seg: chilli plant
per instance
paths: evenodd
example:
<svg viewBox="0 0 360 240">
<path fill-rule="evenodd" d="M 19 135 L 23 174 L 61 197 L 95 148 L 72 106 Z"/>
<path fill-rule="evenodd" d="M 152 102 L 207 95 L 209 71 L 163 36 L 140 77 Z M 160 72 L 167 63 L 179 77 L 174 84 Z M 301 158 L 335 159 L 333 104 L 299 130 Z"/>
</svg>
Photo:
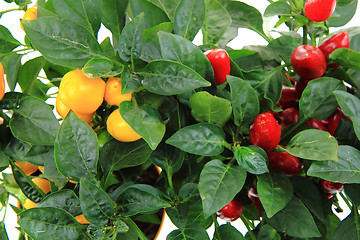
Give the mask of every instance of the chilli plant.
<svg viewBox="0 0 360 240">
<path fill-rule="evenodd" d="M 39 0 L 34 4 L 25 0 L 4 0 L 25 13 L 19 23 L 26 34 L 24 39 L 14 39 L 10 29 L 0 25 L 1 97 L 0 153 L 1 181 L 0 201 L 4 208 L 11 207 L 18 215 L 20 239 L 46 240 L 109 239 L 154 239 L 162 217 L 166 213 L 177 228 L 167 236 L 167 240 L 190 239 L 360 239 L 360 108 L 360 27 L 337 29 L 351 20 L 357 8 L 358 0 L 271 0 L 263 15 L 254 7 L 240 1 L 216 0 Z M 231 49 L 227 44 L 238 35 L 238 28 L 248 28 L 267 41 L 267 45 Z M 101 23 L 112 35 L 99 42 L 98 35 Z M 248 230 L 245 236 L 231 224 L 241 220 Z M 3 218 L 0 225 L 0 239 L 8 239 Z M 337 213 L 348 207 L 352 213 L 340 220 Z M 194 45 L 195 35 L 202 36 L 202 45 Z M 10 197 L 16 197 L 18 204 L 8 204 Z M 213 225 L 215 230 L 211 237 L 206 230 Z M 269 19 L 278 19 L 274 26 L 270 26 Z M 10 9 L 0 15 L 14 14 Z M 4 94 L 5 78 L 8 91 Z M 340 198 L 347 204 L 340 206 Z"/>
</svg>

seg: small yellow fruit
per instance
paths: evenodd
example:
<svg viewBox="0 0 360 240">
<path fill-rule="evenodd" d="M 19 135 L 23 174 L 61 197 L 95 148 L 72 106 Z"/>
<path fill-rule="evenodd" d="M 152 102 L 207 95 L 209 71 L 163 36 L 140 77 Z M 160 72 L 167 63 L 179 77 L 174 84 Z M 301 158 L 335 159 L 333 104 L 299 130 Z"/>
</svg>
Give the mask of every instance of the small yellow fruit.
<svg viewBox="0 0 360 240">
<path fill-rule="evenodd" d="M 47 179 L 41 178 L 33 178 L 32 180 L 45 194 L 51 191 L 50 183 Z"/>
<path fill-rule="evenodd" d="M 122 94 L 121 91 L 121 79 L 119 78 L 109 78 L 107 82 L 106 81 L 104 100 L 110 105 L 114 105 L 119 106 L 121 102 L 126 101 L 130 101 L 132 97 L 132 93 Z"/>
<path fill-rule="evenodd" d="M 85 218 L 84 214 L 82 214 L 75 217 L 75 218 L 79 223 L 84 224 L 90 224 L 90 222 Z"/>
<path fill-rule="evenodd" d="M 38 170 L 38 166 L 36 166 L 28 162 L 25 162 L 15 161 L 15 163 L 26 175 L 30 175 Z"/>
<path fill-rule="evenodd" d="M 66 106 L 64 104 L 61 100 L 61 95 L 57 95 L 56 99 L 55 108 L 58 114 L 64 119 L 67 115 L 69 113 L 70 109 Z M 76 112 L 74 112 L 78 117 L 87 123 L 90 124 L 93 118 L 94 114 L 95 113 L 87 114 L 83 114 Z"/>
<path fill-rule="evenodd" d="M 107 120 L 107 129 L 111 136 L 118 140 L 118 141 L 125 142 L 130 142 L 135 141 L 141 138 L 141 136 L 134 131 L 122 117 L 120 114 L 119 109 L 117 109 L 110 114 Z"/>
<path fill-rule="evenodd" d="M 33 208 L 37 206 L 37 203 L 34 202 L 27 198 L 28 199 L 25 199 L 23 206 L 26 210 L 27 209 Z"/>
<path fill-rule="evenodd" d="M 25 20 L 33 20 L 37 18 L 37 8 L 35 7 L 31 7 L 26 10 L 22 19 Z M 20 25 L 21 29 L 24 30 L 23 26 L 22 25 L 21 23 Z"/>
</svg>

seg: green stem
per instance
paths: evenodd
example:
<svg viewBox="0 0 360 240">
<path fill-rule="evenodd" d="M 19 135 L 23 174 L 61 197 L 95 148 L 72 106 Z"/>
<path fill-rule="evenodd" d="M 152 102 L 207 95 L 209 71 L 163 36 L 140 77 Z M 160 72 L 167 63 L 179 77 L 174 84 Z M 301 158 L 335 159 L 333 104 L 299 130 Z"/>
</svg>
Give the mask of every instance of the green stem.
<svg viewBox="0 0 360 240">
<path fill-rule="evenodd" d="M 128 217 L 127 222 L 129 226 L 129 227 L 133 227 L 137 233 L 138 236 L 140 240 L 150 240 L 147 237 L 136 224 L 130 217 L 129 219 Z"/>
<path fill-rule="evenodd" d="M 308 42 L 307 36 L 308 34 L 308 27 L 309 26 L 305 25 L 303 27 L 303 45 L 306 45 Z"/>
<path fill-rule="evenodd" d="M 247 218 L 243 215 L 241 215 L 241 219 L 248 231 L 249 235 L 251 239 L 252 240 L 256 240 L 256 237 L 252 231 L 251 227 L 250 226 L 252 225 Z M 255 228 L 254 225 L 253 228 Z"/>
<path fill-rule="evenodd" d="M 349 208 L 350 209 L 352 209 L 352 205 L 351 204 L 344 194 L 342 193 L 344 192 L 340 192 L 339 194 Z"/>
<path fill-rule="evenodd" d="M 219 228 L 219 224 L 217 220 L 217 215 L 215 214 L 213 214 L 212 217 L 214 224 L 215 229 L 214 236 L 216 236 L 216 239 L 221 240 L 221 237 L 218 230 Z"/>
</svg>

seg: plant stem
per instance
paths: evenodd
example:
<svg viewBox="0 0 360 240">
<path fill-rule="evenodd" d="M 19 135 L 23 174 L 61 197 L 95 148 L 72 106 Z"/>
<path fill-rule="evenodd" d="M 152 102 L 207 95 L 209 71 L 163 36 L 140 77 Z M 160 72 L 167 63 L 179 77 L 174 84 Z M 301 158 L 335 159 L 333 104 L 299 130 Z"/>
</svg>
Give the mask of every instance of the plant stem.
<svg viewBox="0 0 360 240">
<path fill-rule="evenodd" d="M 306 45 L 308 42 L 307 36 L 308 34 L 308 27 L 309 26 L 305 25 L 303 27 L 303 45 Z"/>
<path fill-rule="evenodd" d="M 216 239 L 221 240 L 221 237 L 218 231 L 219 227 L 219 223 L 218 223 L 216 214 L 213 214 L 212 217 L 214 224 L 215 229 L 214 236 L 216 236 L 215 240 Z"/>
<path fill-rule="evenodd" d="M 351 204 L 344 194 L 342 193 L 344 192 L 340 192 L 339 194 L 351 211 L 352 207 L 352 205 Z"/>
<path fill-rule="evenodd" d="M 248 231 L 249 235 L 251 239 L 252 240 L 256 240 L 256 237 L 252 231 L 251 226 L 254 228 L 256 227 L 252 225 L 254 224 L 251 224 L 247 218 L 243 215 L 241 215 L 241 219 Z"/>
<path fill-rule="evenodd" d="M 129 227 L 133 227 L 137 233 L 138 236 L 140 240 L 150 240 L 147 237 L 136 224 L 130 217 L 129 219 L 128 217 L 127 222 L 129 225 Z"/>
</svg>

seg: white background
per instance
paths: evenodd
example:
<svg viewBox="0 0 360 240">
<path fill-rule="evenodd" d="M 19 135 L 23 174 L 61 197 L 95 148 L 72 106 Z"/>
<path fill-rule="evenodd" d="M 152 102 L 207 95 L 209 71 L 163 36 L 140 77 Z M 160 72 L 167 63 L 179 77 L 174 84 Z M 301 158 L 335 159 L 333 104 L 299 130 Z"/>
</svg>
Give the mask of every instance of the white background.
<svg viewBox="0 0 360 240">
<path fill-rule="evenodd" d="M 239 36 L 230 42 L 229 46 L 235 49 L 240 49 L 246 45 L 265 45 L 267 42 L 255 32 L 245 29 L 239 29 Z M 3 15 L 0 20 L 0 24 L 10 29 L 14 37 L 23 43 L 25 34 L 20 28 L 20 24 L 19 19 L 23 16 L 24 12 L 22 11 L 16 11 Z M 5 219 L 6 227 L 8 230 L 10 240 L 16 240 L 19 232 L 15 229 L 16 223 L 16 216 L 9 208 Z M 160 234 L 157 240 L 165 240 L 168 233 L 177 228 L 167 218 Z M 242 1 L 257 8 L 262 14 L 269 3 L 265 0 L 244 0 Z M 354 17 L 345 27 L 347 27 L 359 25 L 360 19 L 360 7 L 358 6 L 356 15 Z M 0 0 L 0 11 L 3 11 L 7 9 L 17 8 L 16 4 L 9 4 L 2 0 Z M 99 43 L 111 33 L 102 27 L 99 34 Z M 237 227 L 244 235 L 247 231 L 240 220 L 234 222 L 233 225 Z M 264 19 L 266 23 L 264 27 L 272 28 L 276 22 L 276 18 L 271 19 Z M 345 208 L 345 213 L 338 215 L 341 219 L 347 216 L 349 209 L 344 204 L 340 204 Z M 201 44 L 201 36 L 200 34 L 195 38 L 194 43 Z M 27 58 L 26 57 L 22 59 L 23 62 L 33 57 L 35 57 L 32 55 Z M 213 232 L 213 228 L 210 228 L 208 231 L 211 237 Z M 278 30 L 288 30 L 283 25 Z M 272 32 L 273 37 L 277 37 L 276 33 Z M 220 221 L 220 225 L 225 222 Z M 14 201 L 13 204 L 17 204 Z"/>
</svg>

